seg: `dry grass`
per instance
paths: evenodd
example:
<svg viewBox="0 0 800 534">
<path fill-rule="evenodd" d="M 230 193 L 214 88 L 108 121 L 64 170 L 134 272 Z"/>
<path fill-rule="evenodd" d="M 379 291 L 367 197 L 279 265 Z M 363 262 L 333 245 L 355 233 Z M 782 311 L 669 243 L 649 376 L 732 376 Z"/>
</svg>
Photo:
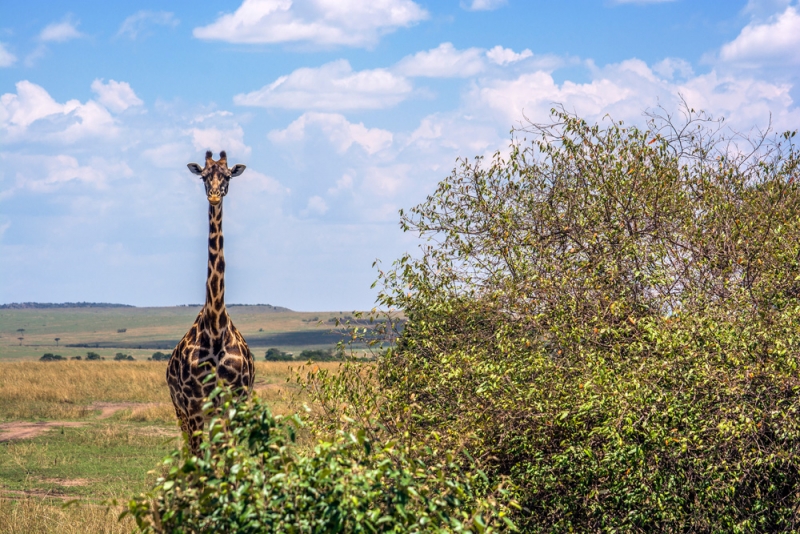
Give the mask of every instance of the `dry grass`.
<svg viewBox="0 0 800 534">
<path fill-rule="evenodd" d="M 0 364 L 0 419 L 7 420 L 36 419 L 78 419 L 87 417 L 93 412 L 88 406 L 95 401 L 146 402 L 170 402 L 164 376 L 165 366 L 156 362 L 108 362 L 64 361 L 60 362 L 12 362 Z"/>
<path fill-rule="evenodd" d="M 154 404 L 147 404 L 143 406 L 126 409 L 121 412 L 119 418 L 124 421 L 139 422 L 173 423 L 176 419 L 175 409 L 171 403 L 156 403 Z"/>
<path fill-rule="evenodd" d="M 120 523 L 117 519 L 122 507 L 109 507 L 92 504 L 76 504 L 65 507 L 61 502 L 40 498 L 23 496 L 18 500 L 0 499 L 0 532 L 8 534 L 43 534 L 130 533 L 136 528 L 132 519 L 126 517 Z"/>
<path fill-rule="evenodd" d="M 34 419 L 67 420 L 84 419 L 95 413 L 90 405 L 94 402 L 144 403 L 149 406 L 131 407 L 120 413 L 120 417 L 132 421 L 172 422 L 175 418 L 165 380 L 165 364 L 160 362 L 61 361 L 57 362 L 39 362 L 23 361 L 0 363 L 0 420 L 29 420 Z M 284 413 L 291 408 L 290 399 L 298 390 L 293 378 L 296 372 L 304 373 L 308 370 L 298 363 L 270 362 L 256 362 L 256 389 L 261 396 L 274 403 L 275 413 Z M 336 369 L 339 365 L 333 361 L 316 365 L 321 368 Z"/>
</svg>

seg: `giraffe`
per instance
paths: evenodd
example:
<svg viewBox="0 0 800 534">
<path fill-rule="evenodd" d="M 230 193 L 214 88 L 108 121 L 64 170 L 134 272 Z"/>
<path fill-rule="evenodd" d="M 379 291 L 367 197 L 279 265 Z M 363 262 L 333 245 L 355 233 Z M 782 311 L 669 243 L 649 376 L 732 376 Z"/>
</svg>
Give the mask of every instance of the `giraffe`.
<svg viewBox="0 0 800 534">
<path fill-rule="evenodd" d="M 198 455 L 201 438 L 197 431 L 202 431 L 205 420 L 202 411 L 203 399 L 209 395 L 215 386 L 214 381 L 202 383 L 211 371 L 216 372 L 217 377 L 244 395 L 248 395 L 252 388 L 254 377 L 253 355 L 243 337 L 233 324 L 227 312 L 224 301 L 224 277 L 225 263 L 223 255 L 222 216 L 222 200 L 227 193 L 230 179 L 243 173 L 245 165 L 238 164 L 229 170 L 225 151 L 220 152 L 220 159 L 214 162 L 212 152 L 207 151 L 204 169 L 195 163 L 188 164 L 189 170 L 203 179 L 209 206 L 209 245 L 205 304 L 192 326 L 173 351 L 167 367 L 166 377 L 175 410 L 183 431 L 187 436 L 192 453 Z"/>
</svg>

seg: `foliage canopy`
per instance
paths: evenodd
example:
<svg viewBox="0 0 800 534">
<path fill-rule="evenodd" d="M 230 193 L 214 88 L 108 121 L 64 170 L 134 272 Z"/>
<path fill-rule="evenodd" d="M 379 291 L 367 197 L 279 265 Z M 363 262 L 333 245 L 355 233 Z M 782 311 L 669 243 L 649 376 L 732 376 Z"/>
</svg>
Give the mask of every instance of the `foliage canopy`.
<svg viewBox="0 0 800 534">
<path fill-rule="evenodd" d="M 419 254 L 406 254 L 379 275 L 381 305 L 402 310 L 407 318 L 395 347 L 377 361 L 372 378 L 353 365 L 336 374 L 318 374 L 309 386 L 324 406 L 319 422 L 334 427 L 343 414 L 367 425 L 370 435 L 396 438 L 417 444 L 436 443 L 451 451 L 468 450 L 494 481 L 508 479 L 522 508 L 514 520 L 526 531 L 758 531 L 798 529 L 800 502 L 800 378 L 797 371 L 800 354 L 800 195 L 794 133 L 750 138 L 730 132 L 705 115 L 686 108 L 683 118 L 652 114 L 646 130 L 611 121 L 595 125 L 555 108 L 552 123 L 519 129 L 508 156 L 462 161 L 427 200 L 402 216 L 402 228 L 425 239 Z"/>
</svg>

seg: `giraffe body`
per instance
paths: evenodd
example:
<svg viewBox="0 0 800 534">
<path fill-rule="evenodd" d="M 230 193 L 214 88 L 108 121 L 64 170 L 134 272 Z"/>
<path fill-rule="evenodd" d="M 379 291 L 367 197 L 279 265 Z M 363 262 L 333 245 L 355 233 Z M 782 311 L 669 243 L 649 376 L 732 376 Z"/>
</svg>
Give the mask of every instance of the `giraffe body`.
<svg viewBox="0 0 800 534">
<path fill-rule="evenodd" d="M 210 152 L 206 153 L 206 166 L 202 169 L 195 163 L 187 165 L 192 172 L 201 176 L 204 181 L 209 202 L 209 249 L 205 304 L 194 323 L 172 353 L 167 369 L 166 377 L 174 407 L 183 432 L 187 435 L 192 452 L 197 455 L 201 437 L 194 433 L 203 429 L 204 419 L 202 408 L 204 401 L 216 385 L 216 381 L 203 382 L 211 372 L 215 372 L 218 378 L 243 395 L 248 395 L 252 388 L 254 377 L 254 368 L 252 354 L 243 337 L 233 324 L 227 312 L 224 301 L 224 276 L 225 264 L 223 252 L 222 219 L 222 198 L 226 194 L 230 178 L 240 175 L 244 170 L 244 165 L 237 165 L 228 170 L 225 151 L 220 153 L 220 160 L 215 162 Z"/>
</svg>

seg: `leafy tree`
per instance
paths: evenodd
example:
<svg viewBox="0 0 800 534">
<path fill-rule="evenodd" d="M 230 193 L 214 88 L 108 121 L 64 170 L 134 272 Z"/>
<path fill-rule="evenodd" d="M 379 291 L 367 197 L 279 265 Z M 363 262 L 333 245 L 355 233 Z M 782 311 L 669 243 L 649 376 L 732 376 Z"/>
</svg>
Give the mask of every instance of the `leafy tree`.
<svg viewBox="0 0 800 534">
<path fill-rule="evenodd" d="M 301 351 L 298 360 L 303 361 L 333 361 L 342 359 L 343 353 L 338 349 L 329 348 L 327 349 L 308 349 Z"/>
<path fill-rule="evenodd" d="M 467 449 L 494 481 L 508 479 L 522 508 L 515 519 L 528 532 L 607 531 L 794 531 L 800 506 L 800 394 L 797 356 L 800 352 L 800 194 L 794 133 L 752 139 L 724 130 L 719 122 L 687 108 L 684 119 L 652 114 L 647 130 L 612 121 L 594 125 L 556 108 L 552 123 L 518 129 L 508 157 L 462 161 L 427 200 L 401 216 L 403 230 L 418 233 L 425 241 L 419 253 L 405 255 L 379 276 L 381 305 L 402 310 L 406 319 L 396 345 L 370 369 L 347 364 L 337 373 L 314 373 L 309 390 L 325 408 L 316 414 L 324 428 L 334 429 L 343 418 L 366 424 L 367 434 L 452 451 Z"/>
<path fill-rule="evenodd" d="M 265 354 L 265 360 L 270 361 L 293 361 L 294 359 L 292 354 L 280 350 L 276 348 L 269 348 Z"/>
<path fill-rule="evenodd" d="M 58 337 L 54 338 L 54 339 L 58 347 L 58 344 L 61 338 L 59 337 Z"/>
<path fill-rule="evenodd" d="M 57 354 L 48 353 L 44 353 L 42 357 L 40 357 L 40 361 L 55 361 L 64 360 L 66 359 L 62 356 Z"/>
<path fill-rule="evenodd" d="M 131 355 L 127 355 L 123 353 L 116 353 L 115 357 L 114 358 L 115 361 L 134 361 L 134 359 Z"/>
<path fill-rule="evenodd" d="M 91 361 L 95 361 L 104 359 L 97 353 L 89 351 L 88 353 L 87 351 L 87 355 L 86 359 Z"/>
<path fill-rule="evenodd" d="M 352 434 L 339 433 L 332 440 L 321 442 L 305 453 L 295 445 L 296 429 L 302 424 L 298 418 L 274 418 L 265 403 L 256 396 L 247 402 L 241 402 L 228 390 L 218 388 L 210 396 L 211 401 L 220 396 L 219 408 L 209 425 L 207 438 L 202 441 L 200 456 L 194 457 L 186 447 L 171 456 L 166 463 L 168 470 L 151 491 L 132 500 L 126 513 L 132 514 L 142 532 L 229 532 L 234 533 L 289 532 L 331 532 L 354 533 L 396 532 L 489 532 L 513 526 L 508 519 L 508 510 L 492 499 L 477 496 L 487 484 L 480 472 L 466 473 L 456 464 L 451 454 L 427 450 L 415 451 L 414 461 L 398 443 L 375 443 L 369 440 L 363 430 Z M 212 411 L 215 402 L 208 402 L 206 409 Z"/>
<path fill-rule="evenodd" d="M 170 354 L 166 354 L 162 352 L 158 351 L 157 350 L 149 359 L 149 360 L 154 361 L 168 361 L 170 358 Z"/>
</svg>

